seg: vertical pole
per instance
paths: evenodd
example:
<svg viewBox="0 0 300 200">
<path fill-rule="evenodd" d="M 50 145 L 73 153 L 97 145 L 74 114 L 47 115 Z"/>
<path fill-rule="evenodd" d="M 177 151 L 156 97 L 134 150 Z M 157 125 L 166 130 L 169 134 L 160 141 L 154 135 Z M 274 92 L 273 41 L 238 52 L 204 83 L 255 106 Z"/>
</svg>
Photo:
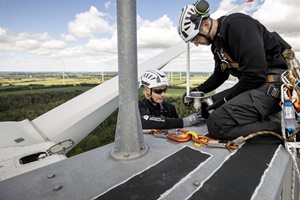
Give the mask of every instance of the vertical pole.
<svg viewBox="0 0 300 200">
<path fill-rule="evenodd" d="M 140 115 L 138 108 L 138 100 L 137 63 L 137 36 L 136 29 L 137 31 L 136 22 L 136 0 L 117 0 L 117 21 L 118 43 L 118 61 L 119 83 L 119 109 L 118 118 L 115 136 L 114 148 L 111 153 L 112 157 L 118 160 L 129 160 L 140 157 L 146 153 L 149 147 L 144 142 L 144 138 L 142 130 Z"/>
<path fill-rule="evenodd" d="M 187 49 L 186 54 L 187 55 L 186 60 L 187 65 L 186 68 L 186 92 L 187 96 L 191 96 L 189 95 L 190 93 L 190 45 L 188 41 L 187 45 Z"/>
</svg>

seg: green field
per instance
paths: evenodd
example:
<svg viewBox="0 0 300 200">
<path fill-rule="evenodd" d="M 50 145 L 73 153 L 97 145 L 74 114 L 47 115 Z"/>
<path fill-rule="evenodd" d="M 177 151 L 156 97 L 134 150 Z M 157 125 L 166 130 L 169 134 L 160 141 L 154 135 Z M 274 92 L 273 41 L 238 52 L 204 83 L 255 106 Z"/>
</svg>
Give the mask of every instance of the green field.
<svg viewBox="0 0 300 200">
<path fill-rule="evenodd" d="M 35 85 L 43 85 L 47 86 L 52 85 L 59 85 L 72 84 L 74 85 L 82 83 L 91 84 L 98 84 L 102 81 L 96 78 L 90 78 L 86 77 L 88 78 L 67 78 L 63 80 L 60 78 L 53 78 L 35 79 L 31 78 L 17 79 L 3 79 L 1 80 L 2 86 L 9 86 L 13 85 L 17 86 L 17 85 L 21 86 L 34 84 Z"/>
<path fill-rule="evenodd" d="M 2 72 L 0 75 L 0 96 L 20 94 L 44 93 L 49 92 L 60 92 L 62 91 L 69 92 L 77 90 L 84 92 L 88 90 L 97 85 L 102 83 L 102 78 L 101 74 L 93 73 L 80 73 L 78 72 L 74 73 L 68 72 L 68 77 L 62 78 L 62 74 L 57 72 L 31 73 L 27 72 L 19 73 L 16 72 L 12 73 L 6 73 Z M 168 97 L 181 97 L 185 91 L 186 85 L 186 75 L 177 73 L 166 73 L 169 81 L 170 87 L 166 95 Z M 197 86 L 208 78 L 208 74 L 198 73 L 192 73 L 190 77 L 190 88 L 193 88 Z M 115 72 L 108 72 L 102 77 L 105 82 L 118 74 Z"/>
<path fill-rule="evenodd" d="M 55 85 L 73 85 L 85 83 L 86 84 L 98 84 L 102 83 L 102 78 L 101 74 L 97 73 L 90 73 L 86 72 L 86 73 L 73 72 L 73 73 L 69 72 L 68 74 L 63 77 L 61 73 L 53 72 L 45 72 L 41 73 L 31 72 L 33 73 L 25 72 L 18 72 L 20 73 L 14 72 L 8 73 L 0 72 L 0 86 L 14 86 L 37 85 L 42 85 L 46 86 Z M 117 75 L 117 72 L 107 72 L 103 77 L 103 82 L 108 80 Z"/>
</svg>

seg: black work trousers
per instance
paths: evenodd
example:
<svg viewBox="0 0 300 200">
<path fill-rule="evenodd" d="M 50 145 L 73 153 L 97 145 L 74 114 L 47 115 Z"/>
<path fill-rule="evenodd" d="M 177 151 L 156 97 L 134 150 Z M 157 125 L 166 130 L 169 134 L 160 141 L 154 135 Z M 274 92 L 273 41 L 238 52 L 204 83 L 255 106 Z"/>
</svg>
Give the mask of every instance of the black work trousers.
<svg viewBox="0 0 300 200">
<path fill-rule="evenodd" d="M 212 136 L 215 138 L 225 140 L 231 140 L 235 139 L 240 136 L 248 136 L 249 134 L 261 131 L 272 131 L 277 133 L 281 135 L 281 124 L 273 122 L 267 119 L 267 115 L 273 114 L 281 110 L 279 103 L 281 98 L 275 98 L 266 94 L 266 92 L 261 89 L 262 87 L 250 90 L 243 93 L 228 101 L 211 113 L 207 121 L 207 127 L 210 134 Z M 262 136 L 257 136 L 249 140 L 250 142 L 263 143 L 282 143 L 282 141 L 275 136 L 271 135 L 260 135 Z M 222 98 L 222 95 L 218 95 L 217 94 L 218 98 Z M 270 85 L 272 83 L 264 83 Z M 226 93 L 224 91 L 224 96 Z"/>
</svg>

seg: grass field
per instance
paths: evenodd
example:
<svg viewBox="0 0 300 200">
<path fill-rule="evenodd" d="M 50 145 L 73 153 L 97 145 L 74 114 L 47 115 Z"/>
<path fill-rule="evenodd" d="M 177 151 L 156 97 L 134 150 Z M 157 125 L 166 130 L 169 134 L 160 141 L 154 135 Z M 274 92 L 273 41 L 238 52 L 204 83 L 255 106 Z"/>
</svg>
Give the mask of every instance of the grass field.
<svg viewBox="0 0 300 200">
<path fill-rule="evenodd" d="M 12 85 L 19 86 L 29 85 L 32 84 L 49 86 L 50 85 L 57 85 L 72 84 L 74 85 L 82 83 L 91 84 L 97 84 L 101 83 L 101 79 L 100 81 L 99 78 L 67 78 L 63 80 L 59 78 L 54 78 L 36 79 L 31 79 L 27 78 L 29 79 L 12 80 L 4 79 L 1 82 L 3 83 L 2 86 L 8 86 Z"/>
<path fill-rule="evenodd" d="M 15 73 L 9 74 L 0 73 L 0 96 L 3 96 L 13 94 L 43 93 L 47 92 L 64 91 L 68 92 L 78 90 L 85 92 L 95 86 L 80 86 L 80 84 L 94 84 L 98 85 L 102 82 L 102 78 L 98 72 L 98 74 L 88 73 L 68 73 L 68 78 L 62 78 L 60 73 L 52 73 L 39 73 L 33 74 L 25 73 L 17 74 Z M 171 75 L 170 73 L 166 73 L 168 77 L 169 83 L 171 87 L 166 94 L 167 97 L 181 97 L 185 91 L 186 85 L 186 78 L 185 74 L 174 73 Z M 193 73 L 190 77 L 190 88 L 193 88 L 197 86 L 208 78 L 208 74 L 197 73 Z M 104 75 L 103 80 L 106 81 L 117 75 L 117 73 L 108 73 Z M 30 88 L 25 90 L 13 91 L 14 89 L 23 86 L 30 86 Z M 59 86 L 68 85 L 63 87 L 58 87 L 50 88 L 46 86 L 52 86 L 53 85 Z M 45 86 L 45 88 L 39 88 L 37 89 L 31 86 Z M 177 87 L 181 87 L 178 89 L 172 88 L 172 86 Z"/>
<path fill-rule="evenodd" d="M 48 78 L 50 77 L 45 77 L 43 78 L 22 78 L 18 79 L 8 78 L 10 79 L 4 78 L 0 79 L 0 83 L 2 87 L 9 86 L 16 86 L 35 85 L 42 85 L 47 86 L 54 85 L 58 85 L 73 84 L 73 85 L 85 83 L 88 84 L 99 84 L 103 81 L 101 79 L 93 77 L 81 77 L 67 78 L 63 79 L 59 77 L 54 77 Z M 105 77 L 104 81 L 106 81 L 113 77 L 111 76 L 107 77 Z"/>
</svg>

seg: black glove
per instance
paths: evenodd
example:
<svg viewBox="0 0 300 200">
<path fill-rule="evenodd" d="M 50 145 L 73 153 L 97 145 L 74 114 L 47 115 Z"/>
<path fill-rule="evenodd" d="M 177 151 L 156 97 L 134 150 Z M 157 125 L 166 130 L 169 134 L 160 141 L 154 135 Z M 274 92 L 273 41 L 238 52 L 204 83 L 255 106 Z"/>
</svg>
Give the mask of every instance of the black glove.
<svg viewBox="0 0 300 200">
<path fill-rule="evenodd" d="M 202 118 L 207 119 L 208 119 L 209 115 L 208 109 L 207 111 L 208 105 L 206 103 L 202 103 L 201 108 L 201 112 Z"/>
<path fill-rule="evenodd" d="M 184 105 L 189 106 L 193 103 L 194 99 L 192 98 L 186 98 L 186 92 L 185 92 L 182 97 L 182 101 Z"/>
<path fill-rule="evenodd" d="M 213 104 L 207 107 L 207 111 L 211 110 L 215 110 L 216 109 L 225 103 L 225 98 L 223 98 L 223 99 L 215 101 Z"/>
</svg>

